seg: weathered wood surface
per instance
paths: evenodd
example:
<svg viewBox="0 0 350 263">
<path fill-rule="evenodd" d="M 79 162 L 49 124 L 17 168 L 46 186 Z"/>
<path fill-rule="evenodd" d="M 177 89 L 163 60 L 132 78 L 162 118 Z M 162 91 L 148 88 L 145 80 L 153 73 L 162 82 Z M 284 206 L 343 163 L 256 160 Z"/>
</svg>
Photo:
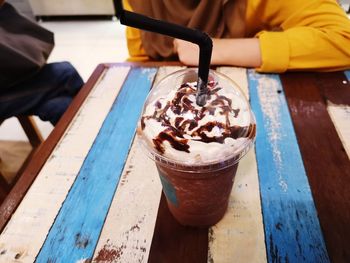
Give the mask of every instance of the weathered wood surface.
<svg viewBox="0 0 350 263">
<path fill-rule="evenodd" d="M 320 92 L 321 98 L 320 102 L 324 102 L 329 101 L 334 104 L 343 105 L 349 105 L 350 99 L 350 84 L 346 76 L 341 72 L 329 72 L 327 73 L 318 73 L 308 74 L 309 76 L 314 78 L 315 84 L 318 88 Z"/>
<path fill-rule="evenodd" d="M 129 67 L 120 67 L 111 69 L 102 76 L 77 114 L 66 131 L 65 135 L 59 142 L 19 207 L 0 236 L 0 262 L 33 262 L 41 247 L 69 190 L 74 182 L 76 176 L 97 135 L 105 117 L 108 113 L 119 90 L 122 85 L 124 80 L 128 73 Z"/>
<path fill-rule="evenodd" d="M 325 239 L 329 256 L 332 262 L 350 262 L 350 252 L 349 248 L 350 238 L 350 191 L 348 190 L 350 183 L 350 160 L 346 153 L 332 121 L 327 111 L 326 102 L 328 100 L 334 103 L 345 103 L 350 106 L 345 100 L 349 95 L 349 84 L 342 83 L 342 73 L 335 78 L 339 81 L 323 80 L 329 81 L 335 90 L 333 91 L 329 88 L 325 93 L 325 87 L 320 80 L 322 74 L 292 73 L 281 76 L 299 145 L 311 188 L 320 222 Z M 339 97 L 333 96 L 333 92 L 337 92 Z M 348 85 L 346 89 L 341 85 Z M 345 92 L 342 97 L 342 92 Z"/>
<path fill-rule="evenodd" d="M 126 80 L 102 126 L 78 174 L 75 182 L 62 206 L 58 215 L 37 258 L 39 262 L 49 261 L 73 262 L 79 260 L 91 259 L 102 227 L 128 154 L 136 128 L 136 123 L 141 111 L 143 102 L 151 86 L 156 70 L 155 68 L 132 68 Z"/>
<path fill-rule="evenodd" d="M 266 252 L 264 238 L 264 228 L 262 220 L 262 216 L 258 176 L 255 152 L 253 147 L 248 154 L 240 161 L 231 194 L 228 209 L 223 219 L 216 225 L 209 230 L 209 242 L 208 261 L 211 262 L 255 262 L 266 262 Z M 222 67 L 217 70 L 229 77 L 237 83 L 249 100 L 249 94 L 247 74 L 247 70 L 242 68 Z"/>
<path fill-rule="evenodd" d="M 0 231 L 2 231 L 26 193 L 29 188 L 52 152 L 56 146 L 56 145 L 66 130 L 72 120 L 77 113 L 92 89 L 93 89 L 97 81 L 99 80 L 105 69 L 105 65 L 101 64 L 96 69 L 88 81 L 75 97 L 71 104 L 59 121 L 44 143 L 39 147 L 35 154 L 35 158 L 30 162 L 17 182 L 1 205 L 0 208 Z"/>
<path fill-rule="evenodd" d="M 94 253 L 93 262 L 147 262 L 153 235 L 162 189 L 157 170 L 153 161 L 145 154 L 145 150 L 141 147 L 140 142 L 136 137 L 130 152 L 120 181 L 109 211 L 96 248 Z M 163 67 L 158 70 L 153 86 L 157 84 L 162 78 L 171 73 L 182 68 L 179 67 Z"/>
<path fill-rule="evenodd" d="M 162 190 L 155 165 L 144 153 L 137 138 L 136 138 L 131 149 L 120 181 L 110 209 L 93 257 L 93 262 L 147 262 L 151 244 Z"/>
<path fill-rule="evenodd" d="M 344 72 L 349 82 L 350 80 L 350 70 Z"/>
<path fill-rule="evenodd" d="M 334 124 L 338 134 L 342 142 L 346 152 L 349 158 L 350 158 L 350 106 L 348 105 L 338 105 L 330 103 L 328 103 L 327 109 L 330 116 Z"/>
<path fill-rule="evenodd" d="M 180 263 L 207 262 L 208 244 L 208 228 L 202 228 L 186 227 L 179 224 L 171 214 L 167 206 L 166 197 L 162 194 L 153 238 L 150 252 L 148 262 L 153 263 L 165 262 L 170 263 L 175 263 L 182 262 Z"/>
<path fill-rule="evenodd" d="M 101 262 L 280 262 L 329 262 L 317 215 L 318 214 L 330 259 L 334 262 L 350 262 L 348 244 L 350 240 L 350 195 L 346 187 L 350 185 L 349 159 L 346 150 L 349 140 L 349 85 L 350 71 L 344 74 L 330 73 L 321 74 L 295 73 L 282 76 L 283 89 L 277 75 L 261 75 L 249 70 L 251 101 L 257 117 L 258 129 L 256 156 L 253 148 L 240 163 L 231 197 L 229 209 L 223 220 L 209 230 L 185 227 L 178 224 L 168 210 L 155 167 L 143 152 L 137 140 L 133 140 L 135 127 L 141 108 L 135 109 L 131 101 L 136 99 L 141 107 L 157 69 L 133 69 L 110 113 L 108 112 L 127 73 L 124 66 L 109 76 L 119 85 L 109 86 L 108 101 L 94 105 L 94 99 L 89 96 L 81 110 L 72 122 L 4 231 L 0 236 L 0 262 L 49 262 L 82 262 L 86 261 Z M 222 72 L 234 78 L 249 96 L 244 69 L 218 68 Z M 8 217 L 17 205 L 9 200 L 20 200 L 26 191 L 23 186 L 17 198 L 7 200 L 7 209 L 1 207 L 0 224 L 5 225 Z M 101 89 L 101 80 L 92 94 L 97 97 L 106 94 Z M 41 158 L 48 157 L 55 145 L 51 143 L 48 148 L 44 142 L 45 153 Z M 169 68 L 161 68 L 157 79 L 173 70 Z M 37 174 L 43 163 L 39 157 L 39 164 L 29 172 Z M 286 103 L 286 97 L 295 129 L 295 134 Z M 132 110 L 132 118 L 122 110 Z M 57 125 L 62 135 L 65 126 Z M 104 117 L 100 113 L 102 104 L 105 112 Z M 89 122 L 82 119 L 89 114 Z M 96 128 L 96 121 L 100 121 L 100 128 Z M 89 130 L 87 134 L 75 131 Z M 315 206 L 310 191 L 310 185 L 315 202 Z M 66 121 L 75 114 L 70 113 Z M 127 131 L 122 130 L 125 123 Z"/>
<path fill-rule="evenodd" d="M 347 153 L 350 159 L 350 84 L 349 80 L 350 76 L 350 70 L 347 75 L 338 72 L 322 74 L 317 74 L 317 85 L 320 89 L 323 97 L 327 102 L 327 109 L 339 136 Z"/>
<path fill-rule="evenodd" d="M 249 82 L 251 101 L 257 120 L 257 132 L 256 149 L 264 222 L 266 247 L 269 262 L 329 262 L 328 256 L 310 189 L 291 120 L 281 84 L 277 75 L 262 75 L 249 70 Z"/>
</svg>

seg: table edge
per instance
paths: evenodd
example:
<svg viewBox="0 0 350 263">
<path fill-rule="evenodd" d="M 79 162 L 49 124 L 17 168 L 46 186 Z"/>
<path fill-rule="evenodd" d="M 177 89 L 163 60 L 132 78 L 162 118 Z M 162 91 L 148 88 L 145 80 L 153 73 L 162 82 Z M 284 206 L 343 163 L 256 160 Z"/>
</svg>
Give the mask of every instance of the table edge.
<svg viewBox="0 0 350 263">
<path fill-rule="evenodd" d="M 105 69 L 111 66 L 111 64 L 98 64 L 92 74 L 79 92 L 75 97 L 68 108 L 46 140 L 38 147 L 27 167 L 23 171 L 20 177 L 5 199 L 0 206 L 0 231 L 2 232 L 8 222 L 24 197 L 33 182 L 41 170 L 45 163 L 69 125 L 71 121 L 78 111 L 92 89 L 94 87 L 100 76 Z"/>
</svg>

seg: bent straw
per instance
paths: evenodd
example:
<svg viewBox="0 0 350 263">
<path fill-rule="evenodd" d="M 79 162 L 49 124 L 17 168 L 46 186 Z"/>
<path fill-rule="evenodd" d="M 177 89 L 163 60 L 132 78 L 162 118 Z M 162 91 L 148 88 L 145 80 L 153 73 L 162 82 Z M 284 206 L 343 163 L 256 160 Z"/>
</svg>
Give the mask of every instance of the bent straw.
<svg viewBox="0 0 350 263">
<path fill-rule="evenodd" d="M 194 43 L 198 45 L 200 50 L 197 88 L 196 103 L 200 106 L 204 106 L 207 99 L 208 90 L 207 86 L 208 80 L 209 69 L 212 51 L 212 40 L 207 34 L 199 30 L 189 28 L 164 21 L 158 20 L 142 15 L 124 10 L 121 0 L 114 0 L 114 4 L 116 11 L 116 15 L 121 24 L 152 32 L 158 33 L 180 39 Z"/>
</svg>

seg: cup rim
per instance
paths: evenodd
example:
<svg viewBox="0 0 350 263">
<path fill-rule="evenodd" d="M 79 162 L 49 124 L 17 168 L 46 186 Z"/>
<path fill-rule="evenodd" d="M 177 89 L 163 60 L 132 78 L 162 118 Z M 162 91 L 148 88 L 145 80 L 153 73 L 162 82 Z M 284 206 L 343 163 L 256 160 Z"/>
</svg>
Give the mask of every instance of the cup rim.
<svg viewBox="0 0 350 263">
<path fill-rule="evenodd" d="M 140 139 L 142 147 L 146 152 L 147 156 L 154 161 L 174 170 L 183 171 L 194 173 L 198 173 L 208 171 L 212 171 L 224 169 L 231 166 L 237 164 L 240 159 L 251 149 L 255 141 L 256 137 L 256 123 L 254 114 L 251 109 L 249 102 L 246 97 L 244 93 L 236 82 L 225 75 L 219 72 L 213 71 L 215 70 L 210 70 L 210 73 L 218 75 L 221 77 L 234 84 L 235 87 L 243 98 L 249 107 L 250 111 L 250 121 L 253 128 L 249 128 L 248 132 L 249 132 L 246 136 L 247 139 L 239 144 L 239 145 L 233 153 L 223 158 L 219 159 L 214 159 L 209 161 L 205 163 L 184 163 L 178 160 L 174 160 L 159 153 L 151 146 L 147 139 L 143 136 L 143 132 L 139 120 L 137 130 L 137 135 Z M 179 76 L 184 73 L 188 71 L 193 71 L 197 72 L 198 68 L 186 68 L 174 72 L 166 76 L 159 81 L 156 86 L 160 86 L 163 82 L 175 75 Z M 148 101 L 151 95 L 151 91 L 147 97 L 145 101 L 146 102 Z M 145 103 L 142 110 L 142 114 L 145 111 L 146 103 Z"/>
</svg>

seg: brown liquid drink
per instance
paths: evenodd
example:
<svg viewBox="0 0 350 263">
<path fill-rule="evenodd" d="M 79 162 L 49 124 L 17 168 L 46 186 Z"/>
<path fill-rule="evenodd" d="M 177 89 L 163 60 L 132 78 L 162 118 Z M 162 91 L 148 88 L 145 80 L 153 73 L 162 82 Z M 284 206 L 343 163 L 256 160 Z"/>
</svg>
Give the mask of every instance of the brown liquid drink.
<svg viewBox="0 0 350 263">
<path fill-rule="evenodd" d="M 251 147 L 255 138 L 255 120 L 248 103 L 235 83 L 223 75 L 211 71 L 208 84 L 208 99 L 206 104 L 202 107 L 195 104 L 197 71 L 191 70 L 183 70 L 173 73 L 165 78 L 153 89 L 148 97 L 139 123 L 138 132 L 146 149 L 157 166 L 169 209 L 177 220 L 183 225 L 198 226 L 210 226 L 216 224 L 223 216 L 228 206 L 228 202 L 239 160 Z"/>
</svg>

